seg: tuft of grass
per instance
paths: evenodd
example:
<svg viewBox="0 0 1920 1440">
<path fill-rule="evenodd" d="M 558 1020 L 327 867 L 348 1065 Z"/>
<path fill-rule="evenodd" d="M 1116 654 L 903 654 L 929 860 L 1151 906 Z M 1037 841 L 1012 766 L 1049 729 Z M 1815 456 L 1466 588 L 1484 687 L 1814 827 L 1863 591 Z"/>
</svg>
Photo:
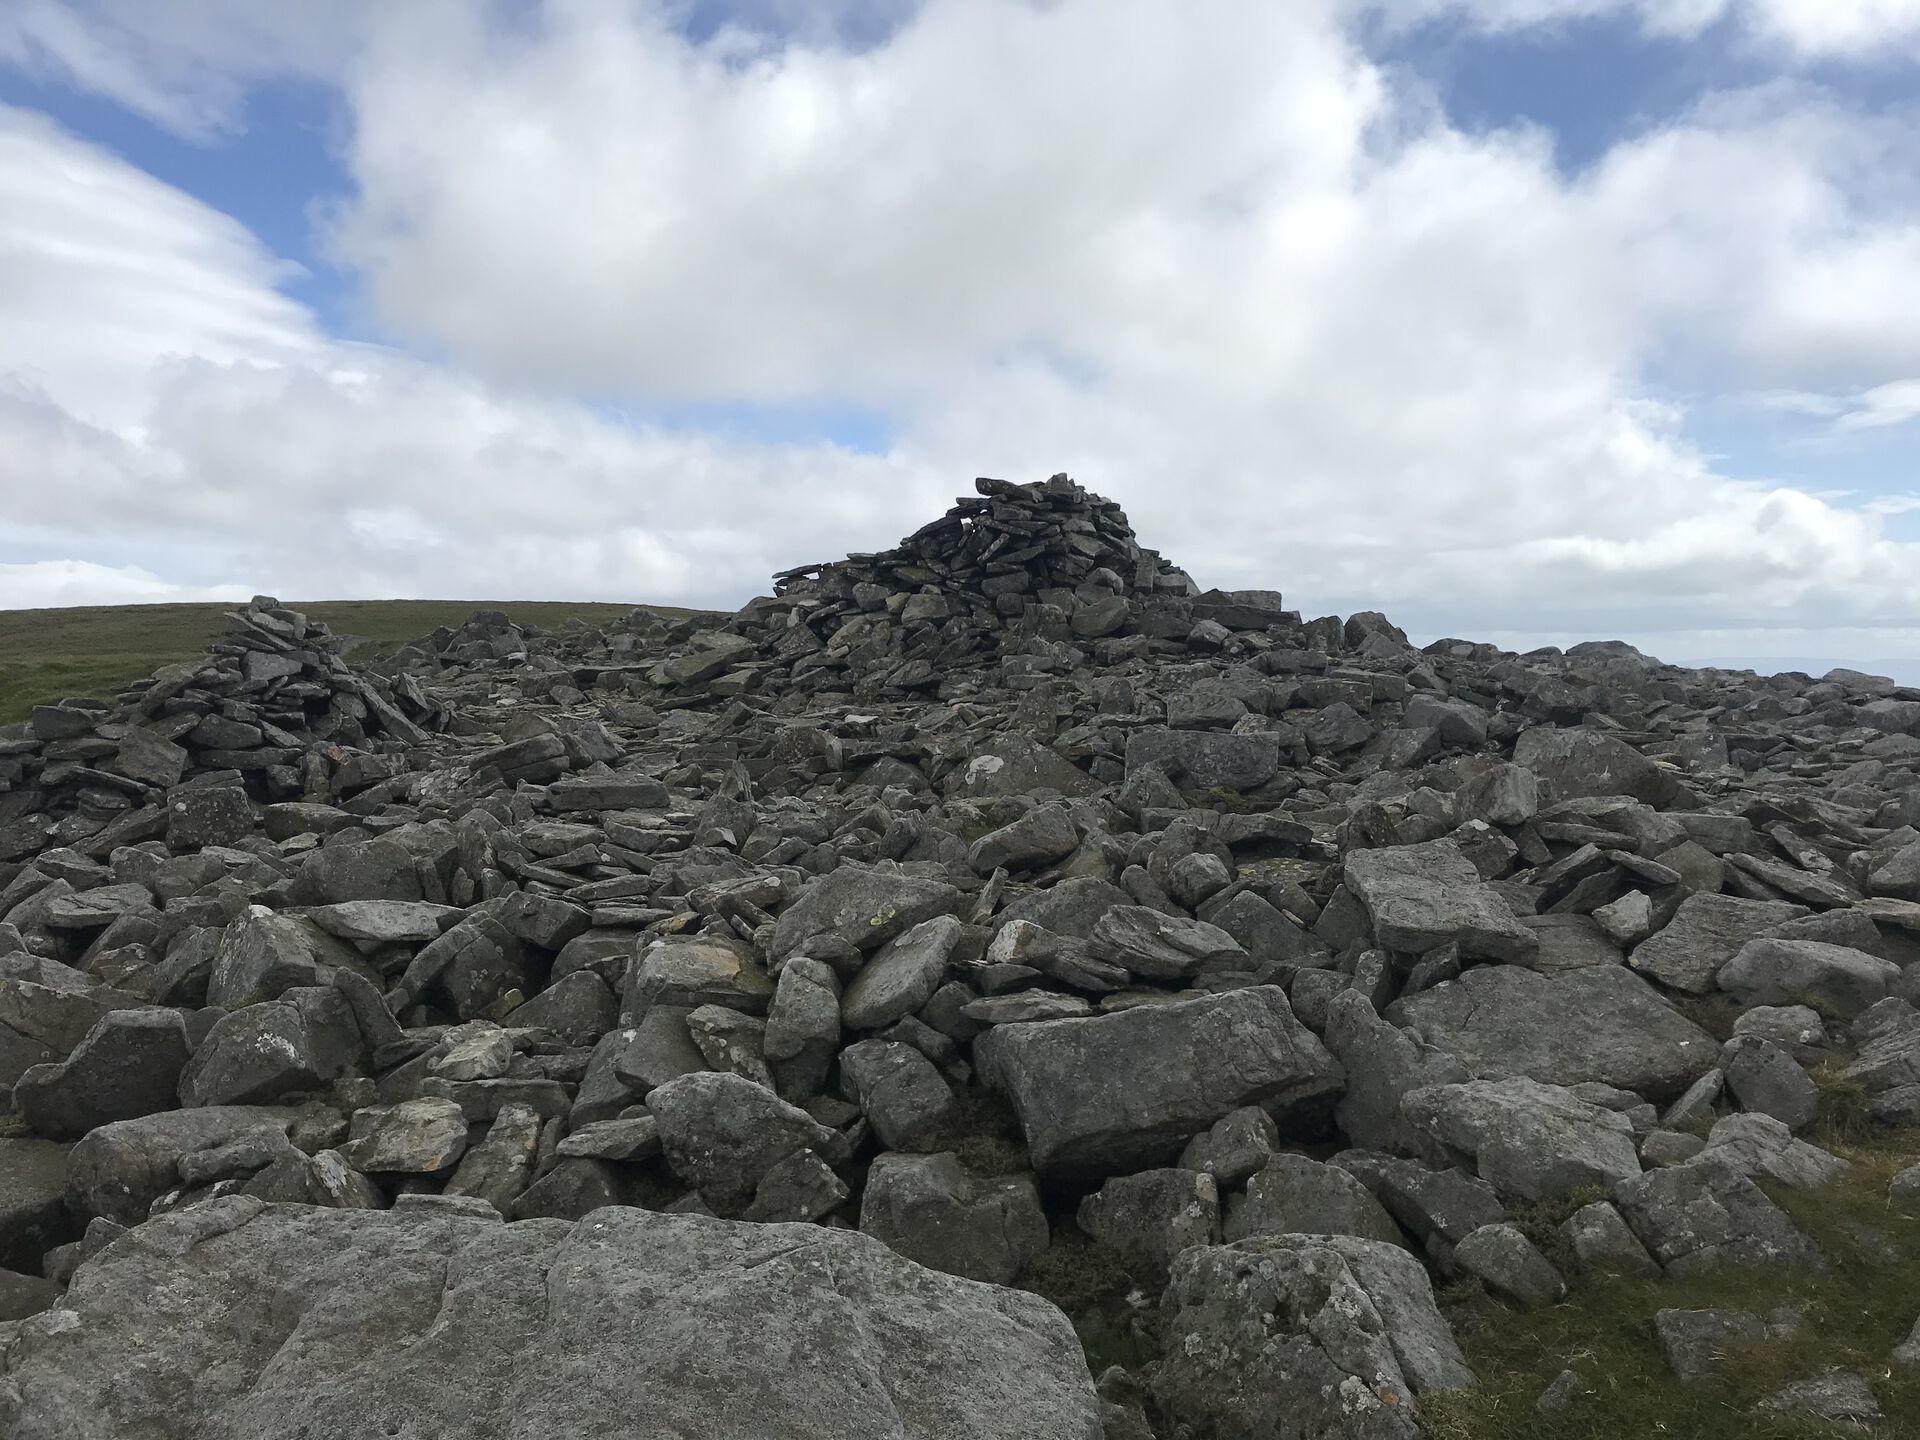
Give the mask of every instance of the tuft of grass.
<svg viewBox="0 0 1920 1440">
<path fill-rule="evenodd" d="M 950 1127 L 953 1138 L 952 1149 L 966 1168 L 975 1175 L 989 1178 L 1017 1174 L 1032 1169 L 1024 1131 L 1010 1106 L 996 1094 L 970 1089 L 962 1098 Z"/>
<path fill-rule="evenodd" d="M 1069 1317 L 1085 1351 L 1090 1372 L 1096 1376 L 1110 1365 L 1120 1365 L 1135 1373 L 1158 1358 L 1158 1298 L 1167 1284 L 1165 1273 L 1152 1274 L 1129 1266 L 1116 1251 L 1097 1245 L 1075 1228 L 1059 1225 L 1047 1250 L 1016 1280 L 1016 1287 L 1050 1300 Z"/>
<path fill-rule="evenodd" d="M 0 724 L 27 717 L 33 707 L 72 695 L 105 699 L 164 665 L 196 657 L 224 633 L 232 604 L 160 604 L 0 611 Z M 502 610 L 518 622 L 554 630 L 572 618 L 600 624 L 628 614 L 632 605 L 602 603 L 390 600 L 382 601 L 290 602 L 289 607 L 328 624 L 336 633 L 366 637 L 381 654 L 444 625 L 457 627 L 480 609 Z M 650 606 L 671 617 L 695 613 Z"/>
<path fill-rule="evenodd" d="M 1520 1317 L 1482 1294 L 1449 1306 L 1459 1340 L 1480 1382 L 1470 1390 L 1427 1398 L 1421 1410 L 1437 1440 L 1614 1440 L 1618 1437 L 1696 1437 L 1700 1440 L 1794 1440 L 1847 1433 L 1920 1440 L 1920 1377 L 1890 1370 L 1887 1356 L 1906 1336 L 1920 1312 L 1920 1217 L 1903 1216 L 1886 1202 L 1891 1175 L 1920 1159 L 1920 1134 L 1879 1129 L 1851 1143 L 1815 1138 L 1854 1164 L 1849 1176 L 1815 1192 L 1763 1187 L 1819 1245 L 1832 1264 L 1824 1273 L 1782 1267 L 1728 1267 L 1708 1274 L 1653 1280 L 1569 1272 L 1570 1296 L 1557 1306 Z M 1653 1318 L 1659 1309 L 1746 1309 L 1765 1319 L 1780 1306 L 1798 1308 L 1805 1319 L 1797 1334 L 1773 1338 L 1728 1359 L 1718 1377 L 1684 1386 L 1671 1373 L 1654 1337 Z M 1855 1370 L 1870 1381 L 1886 1418 L 1869 1430 L 1840 1431 L 1819 1421 L 1757 1411 L 1759 1402 L 1788 1383 L 1832 1369 Z M 1562 1412 L 1542 1417 L 1533 1410 L 1536 1397 L 1564 1368 L 1574 1369 L 1586 1391 Z M 1548 1217 L 1525 1215 L 1522 1229 Z"/>
</svg>

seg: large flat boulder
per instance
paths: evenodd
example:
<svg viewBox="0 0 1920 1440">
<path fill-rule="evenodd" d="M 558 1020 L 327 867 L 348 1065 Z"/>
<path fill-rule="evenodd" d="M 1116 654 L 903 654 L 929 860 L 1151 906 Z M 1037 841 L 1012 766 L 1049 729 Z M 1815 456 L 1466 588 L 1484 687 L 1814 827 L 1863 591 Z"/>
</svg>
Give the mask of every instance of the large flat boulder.
<svg viewBox="0 0 1920 1440">
<path fill-rule="evenodd" d="M 227 1144 L 269 1129 L 285 1134 L 298 1112 L 278 1107 L 218 1106 L 156 1113 L 101 1126 L 73 1146 L 66 1166 L 65 1189 L 67 1207 L 84 1221 L 100 1215 L 129 1226 L 145 1219 L 154 1200 L 179 1183 L 178 1162 L 183 1155 Z"/>
<path fill-rule="evenodd" d="M 1613 1185 L 1642 1173 L 1629 1121 L 1624 1116 L 1580 1098 L 1567 1089 L 1520 1078 L 1432 1086 L 1409 1092 L 1402 1105 L 1407 1124 L 1434 1144 L 1439 1158 L 1470 1161 L 1477 1174 L 1501 1193 L 1535 1201 L 1562 1197 L 1592 1185 Z"/>
<path fill-rule="evenodd" d="M 982 1078 L 1009 1097 L 1025 1129 L 1034 1167 L 1044 1175 L 1090 1179 L 1171 1164 L 1189 1139 L 1241 1105 L 1260 1105 L 1285 1127 L 1320 1130 L 1343 1085 L 1343 1069 L 1317 1038 L 1298 1021 L 1279 987 L 1259 986 L 1099 1016 L 997 1026 L 974 1043 Z"/>
<path fill-rule="evenodd" d="M 1619 966 L 1590 967 L 1547 976 L 1516 965 L 1470 968 L 1456 980 L 1399 1000 L 1387 1008 L 1386 1018 L 1454 1056 L 1479 1077 L 1523 1076 L 1558 1086 L 1598 1081 L 1662 1100 L 1678 1094 L 1716 1062 L 1720 1044 L 1672 1006 L 1648 984 Z"/>
<path fill-rule="evenodd" d="M 1525 731 L 1516 741 L 1513 760 L 1549 784 L 1555 800 L 1625 795 L 1657 808 L 1672 802 L 1678 790 L 1677 777 L 1621 740 L 1597 730 L 1583 728 L 1561 729 L 1541 726 Z"/>
<path fill-rule="evenodd" d="M 1441 839 L 1418 844 L 1348 852 L 1344 862 L 1344 882 L 1369 915 L 1378 945 L 1404 953 L 1422 953 L 1447 943 L 1458 943 L 1463 958 L 1529 961 L 1539 949 L 1538 937 L 1518 919 L 1500 895 L 1482 882 L 1478 871 L 1450 840 Z"/>
<path fill-rule="evenodd" d="M 1125 771 L 1129 775 L 1146 766 L 1160 766 L 1170 771 L 1183 789 L 1206 791 L 1218 787 L 1244 791 L 1256 788 L 1274 777 L 1279 767 L 1279 736 L 1270 732 L 1249 734 L 1171 729 L 1149 725 L 1129 732 L 1125 754 Z"/>
<path fill-rule="evenodd" d="M 510 1225 L 466 1214 L 319 1209 L 229 1197 L 150 1221 L 81 1267 L 61 1309 L 22 1323 L 0 1394 L 0 1431 L 13 1440 L 116 1440 L 129 1435 L 276 1440 L 380 1440 L 398 1434 L 492 1440 L 653 1434 L 685 1440 L 1011 1440 L 1033 1436 L 1100 1440 L 1099 1408 L 1073 1328 L 1054 1306 L 1026 1293 L 947 1276 L 905 1260 L 872 1237 L 803 1224 L 744 1224 L 607 1206 L 576 1223 L 542 1218 Z"/>
</svg>

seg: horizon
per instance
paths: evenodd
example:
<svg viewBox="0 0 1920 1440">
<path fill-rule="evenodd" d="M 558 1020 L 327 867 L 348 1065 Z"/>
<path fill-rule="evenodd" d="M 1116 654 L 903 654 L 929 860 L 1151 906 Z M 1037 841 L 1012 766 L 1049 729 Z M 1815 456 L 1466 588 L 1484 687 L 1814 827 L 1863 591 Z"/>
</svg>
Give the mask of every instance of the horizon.
<svg viewBox="0 0 1920 1440">
<path fill-rule="evenodd" d="M 1814 7 L 1785 0 L 1321 0 L 1300 4 L 971 0 L 663 0 L 261 7 L 238 0 L 33 0 L 0 16 L 0 587 L 0 608 L 29 609 L 324 593 L 347 599 L 473 592 L 731 609 L 789 565 L 887 545 L 941 511 L 975 473 L 1032 481 L 1059 469 L 1124 505 L 1140 537 L 1209 586 L 1277 588 L 1308 615 L 1379 609 L 1415 636 L 1485 640 L 1516 651 L 1612 636 L 1677 665 L 1849 667 L 1920 685 L 1920 41 L 1920 0 Z"/>
</svg>

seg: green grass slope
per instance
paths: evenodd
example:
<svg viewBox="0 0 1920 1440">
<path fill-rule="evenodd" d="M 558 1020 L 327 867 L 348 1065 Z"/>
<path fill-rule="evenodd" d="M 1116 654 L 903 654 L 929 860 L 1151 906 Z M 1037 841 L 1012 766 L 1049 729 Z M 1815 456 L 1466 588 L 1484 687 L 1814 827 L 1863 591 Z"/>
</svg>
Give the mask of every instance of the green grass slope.
<svg viewBox="0 0 1920 1440">
<path fill-rule="evenodd" d="M 228 604 L 154 604 L 0 611 L 0 724 L 24 718 L 34 706 L 66 696 L 110 697 L 113 692 L 162 666 L 198 655 L 224 631 Z M 288 602 L 292 607 L 325 622 L 338 633 L 366 637 L 386 651 L 443 625 L 458 626 L 478 609 L 500 609 L 519 623 L 552 629 L 575 617 L 596 624 L 628 614 L 632 605 L 560 602 L 386 600 L 382 601 Z M 692 613 L 650 606 L 670 615 Z"/>
</svg>

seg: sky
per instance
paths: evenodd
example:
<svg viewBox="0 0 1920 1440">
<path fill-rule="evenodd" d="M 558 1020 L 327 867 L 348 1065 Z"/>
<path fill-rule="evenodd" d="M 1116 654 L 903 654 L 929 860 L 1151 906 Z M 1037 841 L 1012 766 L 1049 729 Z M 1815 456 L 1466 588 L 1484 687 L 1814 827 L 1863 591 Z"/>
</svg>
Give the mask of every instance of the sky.
<svg viewBox="0 0 1920 1440">
<path fill-rule="evenodd" d="M 1308 616 L 1380 608 L 1421 641 L 1453 635 L 1517 648 L 1619 637 L 1672 661 L 1819 670 L 1842 664 L 1920 679 L 1920 0 L 684 0 L 332 0 L 7 0 L 0 8 L 0 608 L 243 597 L 585 599 L 735 607 L 783 568 L 892 544 L 988 475 L 1033 481 L 1062 470 L 1125 506 L 1140 536 L 1207 586 L 1276 588 Z"/>
</svg>

